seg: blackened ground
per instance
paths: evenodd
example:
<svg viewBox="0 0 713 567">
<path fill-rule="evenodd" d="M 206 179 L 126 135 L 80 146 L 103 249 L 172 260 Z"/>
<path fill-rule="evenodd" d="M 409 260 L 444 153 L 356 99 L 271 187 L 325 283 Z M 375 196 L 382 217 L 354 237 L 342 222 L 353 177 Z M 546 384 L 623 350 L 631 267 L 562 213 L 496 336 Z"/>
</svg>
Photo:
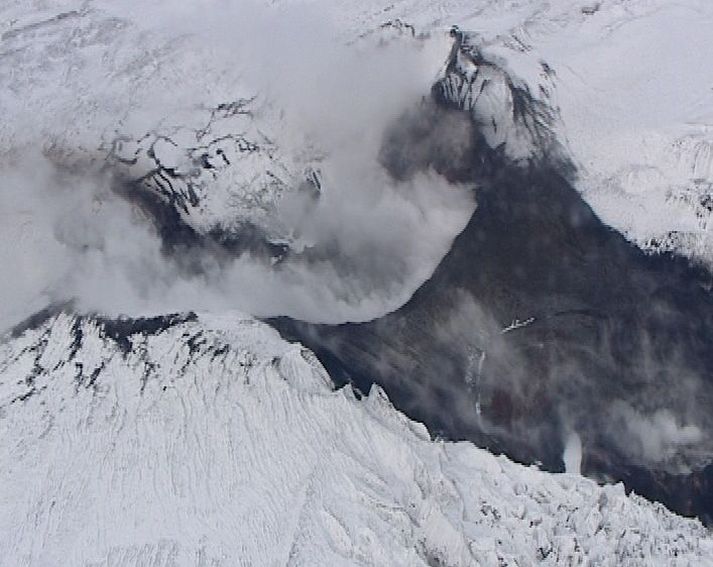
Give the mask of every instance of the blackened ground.
<svg viewBox="0 0 713 567">
<path fill-rule="evenodd" d="M 479 183 L 478 209 L 432 276 L 400 310 L 369 323 L 328 326 L 281 319 L 269 321 L 291 340 L 297 339 L 314 351 L 338 383 L 350 383 L 365 392 L 373 382 L 382 385 L 397 407 L 428 426 L 431 431 L 451 439 L 467 439 L 523 462 L 540 462 L 547 470 L 562 471 L 563 446 L 569 432 L 575 431 L 583 442 L 583 474 L 623 481 L 631 490 L 664 503 L 677 512 L 710 520 L 713 513 L 713 487 L 711 467 L 701 470 L 712 459 L 713 407 L 713 306 L 706 274 L 678 258 L 646 255 L 598 219 L 560 170 L 546 165 L 515 166 L 484 148 L 475 133 L 469 165 L 444 163 L 440 152 L 429 165 L 451 178 Z M 652 454 L 641 436 L 658 434 L 630 423 L 623 408 L 634 408 L 644 424 L 661 409 L 670 412 L 679 426 L 692 425 L 702 430 L 702 440 L 685 444 L 665 437 L 660 453 Z M 408 140 L 400 139 L 406 150 L 392 158 L 398 177 L 407 174 Z"/>
</svg>

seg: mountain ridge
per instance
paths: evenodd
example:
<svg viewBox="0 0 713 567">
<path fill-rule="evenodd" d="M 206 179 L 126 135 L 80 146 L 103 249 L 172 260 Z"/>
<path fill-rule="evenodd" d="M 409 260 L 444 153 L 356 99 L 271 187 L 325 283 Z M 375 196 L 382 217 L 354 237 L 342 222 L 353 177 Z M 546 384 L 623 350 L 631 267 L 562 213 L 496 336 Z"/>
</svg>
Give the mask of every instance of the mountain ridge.
<svg viewBox="0 0 713 567">
<path fill-rule="evenodd" d="M 68 561 L 76 565 L 218 565 L 258 563 L 366 565 L 557 565 L 569 562 L 596 561 L 603 565 L 713 565 L 713 538 L 698 522 L 676 517 L 661 506 L 624 493 L 622 485 L 601 487 L 577 475 L 554 475 L 518 465 L 466 443 L 432 442 L 426 429 L 395 410 L 380 387 L 358 400 L 348 387 L 337 390 L 315 357 L 303 347 L 286 343 L 266 325 L 240 314 L 170 316 L 147 331 L 145 321 L 74 315 L 62 311 L 0 342 L 0 430 L 5 440 L 0 453 L 5 480 L 0 487 L 0 565 L 15 566 Z M 22 400 L 30 375 L 39 392 Z M 112 324 L 126 332 L 106 333 Z M 123 339 L 131 342 L 129 351 L 121 348 Z"/>
</svg>

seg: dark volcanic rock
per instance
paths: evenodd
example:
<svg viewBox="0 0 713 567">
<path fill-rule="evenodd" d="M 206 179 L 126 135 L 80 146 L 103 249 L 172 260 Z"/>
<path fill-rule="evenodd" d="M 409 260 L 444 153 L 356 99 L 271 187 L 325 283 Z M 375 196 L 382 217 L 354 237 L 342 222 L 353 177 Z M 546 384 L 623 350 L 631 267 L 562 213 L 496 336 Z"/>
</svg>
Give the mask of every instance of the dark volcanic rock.
<svg viewBox="0 0 713 567">
<path fill-rule="evenodd" d="M 364 324 L 315 325 L 284 319 L 271 321 L 287 338 L 299 340 L 316 352 L 335 380 L 366 390 L 375 382 L 383 386 L 397 407 L 449 439 L 468 439 L 524 462 L 540 462 L 551 471 L 563 470 L 563 447 L 569 435 L 575 431 L 583 443 L 583 473 L 622 481 L 642 495 L 662 501 L 676 511 L 706 518 L 713 512 L 713 486 L 709 464 L 713 458 L 713 300 L 700 279 L 704 275 L 680 258 L 646 255 L 600 221 L 571 184 L 571 169 L 544 158 L 514 164 L 484 143 L 477 124 L 468 145 L 468 160 L 449 164 L 442 151 L 424 153 L 423 129 L 399 126 L 398 141 L 387 140 L 385 164 L 397 176 L 409 175 L 409 171 L 431 166 L 451 179 L 474 181 L 478 186 L 478 209 L 432 276 L 399 311 Z M 418 155 L 419 164 L 404 164 L 404 156 Z M 436 95 L 441 106 L 449 102 Z"/>
<path fill-rule="evenodd" d="M 598 220 L 571 185 L 554 171 L 536 167 L 527 170 L 505 169 L 480 192 L 478 210 L 431 278 L 400 310 L 373 322 L 335 326 L 311 325 L 283 319 L 274 323 L 286 334 L 312 347 L 337 381 L 350 382 L 365 391 L 373 381 L 382 385 L 399 408 L 450 439 L 470 439 L 525 462 L 541 461 L 549 470 L 561 470 L 563 445 L 568 430 L 576 431 L 583 440 L 585 471 L 626 480 L 631 469 L 701 466 L 701 455 L 710 455 L 711 409 L 713 400 L 713 301 L 684 262 L 670 257 L 648 257 Z M 704 432 L 694 445 L 669 446 L 671 457 L 649 455 L 638 447 L 647 443 L 635 424 L 616 423 L 626 418 L 629 407 L 633 415 L 647 416 L 666 409 L 679 427 L 689 423 Z M 677 503 L 677 493 L 667 494 L 665 478 L 655 490 L 647 490 L 647 482 L 628 482 L 640 492 L 659 498 L 681 512 L 698 511 Z M 602 452 L 610 456 L 605 460 L 587 457 Z"/>
</svg>

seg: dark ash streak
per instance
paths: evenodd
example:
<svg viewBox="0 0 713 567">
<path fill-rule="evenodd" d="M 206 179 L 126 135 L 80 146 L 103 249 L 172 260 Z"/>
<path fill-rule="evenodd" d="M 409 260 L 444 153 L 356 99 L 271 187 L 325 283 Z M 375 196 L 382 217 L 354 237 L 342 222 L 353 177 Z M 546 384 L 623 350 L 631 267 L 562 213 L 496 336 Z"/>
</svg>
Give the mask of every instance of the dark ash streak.
<svg viewBox="0 0 713 567">
<path fill-rule="evenodd" d="M 452 180 L 473 182 L 479 186 L 477 210 L 429 281 L 398 311 L 366 324 L 314 325 L 283 318 L 269 320 L 289 340 L 299 340 L 316 353 L 338 385 L 349 383 L 364 392 L 375 382 L 383 386 L 397 408 L 427 425 L 432 433 L 452 439 L 467 439 L 526 463 L 540 462 L 549 471 L 563 471 L 562 455 L 567 431 L 576 431 L 583 443 L 583 473 L 599 478 L 624 481 L 628 489 L 662 502 L 678 513 L 713 519 L 713 388 L 713 300 L 707 290 L 711 275 L 672 255 L 648 256 L 599 220 L 574 187 L 572 165 L 553 156 L 546 149 L 527 163 L 512 163 L 497 149 L 489 149 L 476 125 L 466 161 L 450 162 L 444 152 L 423 152 L 424 136 L 434 131 L 433 117 L 461 105 L 444 95 L 441 84 L 434 86 L 434 100 L 439 107 L 415 123 L 403 122 L 384 143 L 383 163 L 397 179 L 430 166 Z M 703 433 L 700 442 L 677 447 L 673 457 L 653 462 L 635 449 L 631 434 L 613 427 L 612 403 L 624 402 L 645 416 L 660 410 L 670 411 L 679 424 L 694 424 Z M 536 114 L 526 93 L 516 93 L 521 116 Z"/>
</svg>

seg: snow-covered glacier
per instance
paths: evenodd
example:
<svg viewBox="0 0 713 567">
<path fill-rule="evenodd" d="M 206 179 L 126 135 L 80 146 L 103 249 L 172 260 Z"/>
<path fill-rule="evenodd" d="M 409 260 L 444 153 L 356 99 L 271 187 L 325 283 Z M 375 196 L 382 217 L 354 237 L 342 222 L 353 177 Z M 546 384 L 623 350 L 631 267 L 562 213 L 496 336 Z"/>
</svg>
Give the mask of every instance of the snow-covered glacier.
<svg viewBox="0 0 713 567">
<path fill-rule="evenodd" d="M 495 456 L 470 444 L 431 440 L 426 429 L 394 409 L 382 389 L 375 386 L 367 396 L 356 395 L 350 387 L 335 390 L 328 375 L 312 353 L 297 344 L 286 343 L 272 328 L 240 313 L 160 316 L 142 319 L 116 319 L 72 315 L 60 309 L 43 313 L 4 338 L 0 351 L 0 565 L 155 566 L 194 565 L 503 565 L 713 566 L 713 537 L 696 521 L 676 517 L 662 506 L 625 493 L 622 485 L 600 486 L 575 474 L 554 475 Z"/>
</svg>

